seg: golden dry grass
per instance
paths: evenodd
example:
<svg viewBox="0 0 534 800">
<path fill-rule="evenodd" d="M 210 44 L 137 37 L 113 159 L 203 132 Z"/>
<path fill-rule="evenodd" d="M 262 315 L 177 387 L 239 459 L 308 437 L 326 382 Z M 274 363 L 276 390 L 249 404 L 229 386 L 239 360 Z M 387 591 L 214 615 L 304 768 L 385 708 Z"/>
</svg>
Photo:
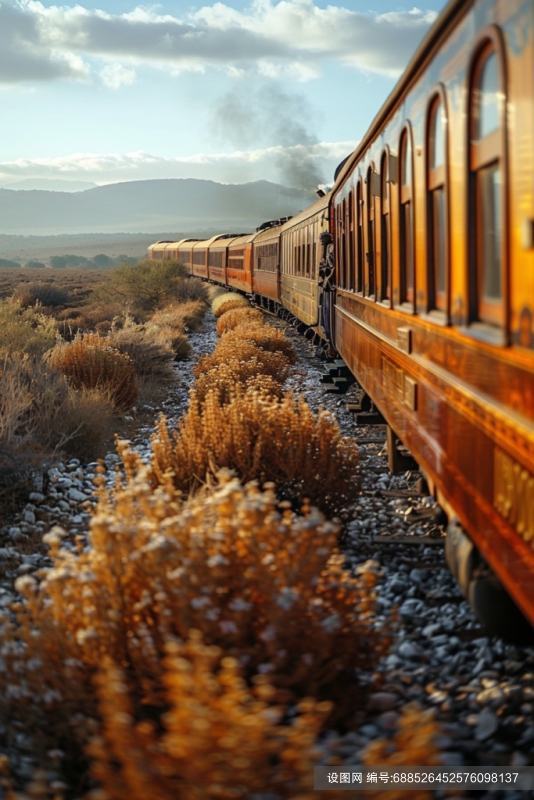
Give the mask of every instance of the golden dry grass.
<svg viewBox="0 0 534 800">
<path fill-rule="evenodd" d="M 123 410 L 128 410 L 135 404 L 138 394 L 138 380 L 134 365 L 129 357 L 112 346 L 107 338 L 94 334 L 78 334 L 72 342 L 57 344 L 50 356 L 52 365 L 64 374 L 71 385 L 77 389 L 95 389 L 106 392 L 116 407 Z"/>
<path fill-rule="evenodd" d="M 217 333 L 221 336 L 225 333 L 235 328 L 243 325 L 248 326 L 252 324 L 264 325 L 264 318 L 262 313 L 256 309 L 250 308 L 235 308 L 225 312 L 218 318 L 217 325 Z"/>
<path fill-rule="evenodd" d="M 249 308 L 250 306 L 247 300 L 242 296 L 233 292 L 228 292 L 215 297 L 212 303 L 212 310 L 216 319 L 224 313 L 233 309 L 240 308 Z"/>
<path fill-rule="evenodd" d="M 353 497 L 358 488 L 357 468 L 358 462 L 358 446 L 352 441 L 343 437 L 334 418 L 324 411 L 314 414 L 304 400 L 288 395 L 280 401 L 260 391 L 245 391 L 237 389 L 233 399 L 225 405 L 216 392 L 208 392 L 203 402 L 192 391 L 189 411 L 182 419 L 177 430 L 171 433 L 164 419 L 159 422 L 153 441 L 153 467 L 155 479 L 162 483 L 170 473 L 175 487 L 187 493 L 205 481 L 207 474 L 220 467 L 232 469 L 244 482 L 255 479 L 274 481 L 282 495 L 293 498 L 311 497 L 319 507 L 330 509 Z"/>
<path fill-rule="evenodd" d="M 178 332 L 183 332 L 187 330 L 194 332 L 202 330 L 203 320 L 206 310 L 206 306 L 203 302 L 196 300 L 189 300 L 182 303 L 173 303 L 160 310 L 155 312 L 150 318 L 149 325 L 159 326 L 167 328 L 169 327 Z"/>
<path fill-rule="evenodd" d="M 2 649 L 5 667 L 0 674 L 0 708 L 13 725 L 29 726 L 36 755 L 46 765 L 50 750 L 64 750 L 62 773 L 77 779 L 86 771 L 82 749 L 90 742 L 88 753 L 94 762 L 94 775 L 112 799 L 125 800 L 137 780 L 140 793 L 152 773 L 152 797 L 168 798 L 176 780 L 213 798 L 224 796 L 206 788 L 207 773 L 219 770 L 224 791 L 230 791 L 237 772 L 223 767 L 224 760 L 239 757 L 247 728 L 253 778 L 240 771 L 248 792 L 256 787 L 260 768 L 265 788 L 290 797 L 298 777 L 291 768 L 285 784 L 280 770 L 286 748 L 294 748 L 309 774 L 315 736 L 330 708 L 308 700 L 300 709 L 302 722 L 281 720 L 287 700 L 304 696 L 326 698 L 350 677 L 353 691 L 344 697 L 344 712 L 350 713 L 362 698 L 354 676 L 354 668 L 371 669 L 384 649 L 373 619 L 375 577 L 371 568 L 352 578 L 334 549 L 339 526 L 328 522 L 315 510 L 305 506 L 303 517 L 281 508 L 271 488 L 245 487 L 221 472 L 218 486 L 198 494 L 184 505 L 169 480 L 154 490 L 149 469 L 122 444 L 128 483 L 117 485 L 112 495 L 103 494 L 91 523 L 90 546 L 76 552 L 62 547 L 64 532 L 56 527 L 45 538 L 53 564 L 37 581 L 28 575 L 17 580 L 17 589 L 26 599 L 2 617 Z M 152 747 L 158 741 L 166 744 L 162 751 Z M 270 677 L 257 676 L 259 665 Z M 98 703 L 92 688 L 97 677 Z M 233 658 L 245 665 L 241 673 Z"/>
<path fill-rule="evenodd" d="M 250 326 L 240 325 L 234 329 L 229 331 L 224 334 L 218 347 L 233 348 L 239 353 L 245 342 L 252 342 L 263 351 L 268 352 L 275 352 L 282 353 L 288 360 L 291 365 L 295 364 L 296 360 L 292 346 L 282 331 L 273 328 L 269 325 L 258 325 L 254 323 Z"/>
</svg>

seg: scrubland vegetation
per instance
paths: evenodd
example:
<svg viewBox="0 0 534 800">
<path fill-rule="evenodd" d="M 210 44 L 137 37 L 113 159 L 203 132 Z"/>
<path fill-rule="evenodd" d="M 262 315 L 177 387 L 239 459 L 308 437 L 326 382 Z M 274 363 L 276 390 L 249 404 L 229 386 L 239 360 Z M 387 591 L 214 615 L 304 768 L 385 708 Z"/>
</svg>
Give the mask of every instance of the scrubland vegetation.
<svg viewBox="0 0 534 800">
<path fill-rule="evenodd" d="M 151 401 L 175 376 L 173 361 L 190 355 L 187 332 L 201 327 L 208 299 L 205 287 L 198 281 L 185 280 L 182 268 L 144 271 L 144 262 L 138 267 L 124 266 L 87 287 L 72 281 L 21 281 L 9 297 L 0 301 L 0 500 L 12 499 L 30 488 L 32 474 L 49 466 L 55 457 L 62 455 L 90 460 L 102 456 L 120 417 L 135 405 Z M 143 276 L 144 293 L 132 285 L 132 276 Z"/>
<path fill-rule="evenodd" d="M 284 393 L 283 384 L 295 360 L 289 341 L 235 294 L 212 292 L 220 340 L 214 352 L 199 359 L 189 408 L 175 431 L 162 416 L 152 438 L 152 460 L 147 464 L 124 442 L 118 443 L 125 473 L 108 489 L 99 466 L 99 501 L 91 523 L 88 546 L 62 547 L 66 532 L 57 527 L 45 536 L 53 567 L 16 581 L 22 600 L 1 612 L 0 709 L 9 723 L 6 744 L 22 733 L 30 738 L 40 769 L 23 796 L 14 792 L 4 763 L 8 798 L 84 798 L 91 800 L 222 800 L 226 798 L 288 798 L 308 800 L 313 796 L 313 767 L 321 756 L 321 732 L 330 726 L 350 726 L 366 698 L 356 671 L 372 671 L 387 650 L 390 630 L 377 623 L 374 607 L 375 566 L 371 561 L 351 575 L 337 546 L 340 522 L 325 519 L 357 491 L 358 450 L 326 412 L 314 414 L 304 401 Z M 200 324 L 206 289 L 191 280 L 186 291 L 177 269 L 173 292 L 141 296 L 131 315 L 113 320 L 105 333 L 81 329 L 68 341 L 56 341 L 55 320 L 9 300 L 0 309 L 12 326 L 4 352 L 9 369 L 11 353 L 22 351 L 64 387 L 65 397 L 96 394 L 113 410 L 131 406 L 144 377 L 166 381 L 174 352 L 169 342 Z M 367 764 L 436 764 L 435 723 L 415 709 L 408 709 L 395 736 L 375 743 L 367 752 Z"/>
</svg>

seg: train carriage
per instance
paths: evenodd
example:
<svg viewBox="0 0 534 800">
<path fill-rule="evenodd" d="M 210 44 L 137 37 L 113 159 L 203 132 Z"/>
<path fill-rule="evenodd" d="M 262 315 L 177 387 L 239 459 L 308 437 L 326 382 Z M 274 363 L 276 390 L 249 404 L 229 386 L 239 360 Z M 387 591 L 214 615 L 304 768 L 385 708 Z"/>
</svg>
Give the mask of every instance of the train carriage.
<svg viewBox="0 0 534 800">
<path fill-rule="evenodd" d="M 325 195 L 304 211 L 293 217 L 281 227 L 281 235 L 280 298 L 283 306 L 309 326 L 316 327 L 319 323 L 319 275 L 320 249 L 319 238 L 321 234 L 329 229 L 328 211 L 329 205 L 329 195 Z"/>
<path fill-rule="evenodd" d="M 149 260 L 163 260 L 165 257 L 166 248 L 173 243 L 169 240 L 161 240 L 149 246 L 148 250 L 148 254 Z"/>
<path fill-rule="evenodd" d="M 423 468 L 450 517 L 457 517 L 470 538 L 448 537 L 448 557 L 467 595 L 477 591 L 470 540 L 474 543 L 530 620 L 534 621 L 534 314 L 533 81 L 533 4 L 522 0 L 451 2 L 432 27 L 397 86 L 335 182 L 331 211 L 336 257 L 335 348 Z"/>
<path fill-rule="evenodd" d="M 234 239 L 229 246 L 228 251 L 227 285 L 244 292 L 248 294 L 252 292 L 252 243 L 256 234 L 248 234 Z"/>
<path fill-rule="evenodd" d="M 252 289 L 256 302 L 261 305 L 274 308 L 280 301 L 280 239 L 282 224 L 275 224 L 261 231 L 255 236 L 253 244 L 253 268 Z"/>
</svg>

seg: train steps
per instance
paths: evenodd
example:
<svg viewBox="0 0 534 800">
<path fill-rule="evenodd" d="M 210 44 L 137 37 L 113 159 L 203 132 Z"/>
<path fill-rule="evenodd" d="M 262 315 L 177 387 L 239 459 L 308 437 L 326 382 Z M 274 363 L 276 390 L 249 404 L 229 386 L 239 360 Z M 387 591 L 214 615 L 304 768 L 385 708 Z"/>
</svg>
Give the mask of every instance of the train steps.
<svg viewBox="0 0 534 800">
<path fill-rule="evenodd" d="M 355 384 L 355 379 L 346 364 L 342 359 L 333 359 L 322 369 L 320 380 L 326 392 L 338 394 L 344 394 L 351 385 Z"/>
</svg>

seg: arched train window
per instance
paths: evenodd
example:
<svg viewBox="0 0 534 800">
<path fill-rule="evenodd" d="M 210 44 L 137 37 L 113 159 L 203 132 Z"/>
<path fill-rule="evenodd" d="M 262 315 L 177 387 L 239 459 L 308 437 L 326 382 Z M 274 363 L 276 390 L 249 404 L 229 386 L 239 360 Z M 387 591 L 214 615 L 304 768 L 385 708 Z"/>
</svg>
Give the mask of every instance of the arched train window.
<svg viewBox="0 0 534 800">
<path fill-rule="evenodd" d="M 366 187 L 367 225 L 367 246 L 366 259 L 367 263 L 366 286 L 365 294 L 368 296 L 375 296 L 375 252 L 374 229 L 374 202 L 373 179 L 374 175 L 373 168 L 369 167 L 367 174 Z"/>
<path fill-rule="evenodd" d="M 427 191 L 428 265 L 429 269 L 428 280 L 429 290 L 428 295 L 429 307 L 445 312 L 447 308 L 446 298 L 448 278 L 448 208 L 447 175 L 447 123 L 444 96 L 440 93 L 435 96 L 430 105 L 428 117 L 427 136 Z"/>
<path fill-rule="evenodd" d="M 400 269 L 400 301 L 414 304 L 414 222 L 413 181 L 413 151 L 411 141 L 411 131 L 406 127 L 401 135 L 400 145 L 399 194 L 400 207 L 399 212 Z"/>
<path fill-rule="evenodd" d="M 356 212 L 357 240 L 356 244 L 357 254 L 357 279 L 356 288 L 358 293 L 363 293 L 364 289 L 364 227 L 363 204 L 363 194 L 362 181 L 360 177 L 357 185 L 356 194 Z"/>
<path fill-rule="evenodd" d="M 504 269 L 505 263 L 504 216 L 505 94 L 504 60 L 499 36 L 495 28 L 494 36 L 483 43 L 474 62 L 471 74 L 471 83 L 469 117 L 469 195 L 470 275 L 470 318 L 498 325 L 504 325 Z"/>
<path fill-rule="evenodd" d="M 380 179 L 381 183 L 380 200 L 380 254 L 381 258 L 380 271 L 380 301 L 388 301 L 390 297 L 390 206 L 388 164 L 388 153 L 384 152 L 381 161 Z"/>
</svg>

